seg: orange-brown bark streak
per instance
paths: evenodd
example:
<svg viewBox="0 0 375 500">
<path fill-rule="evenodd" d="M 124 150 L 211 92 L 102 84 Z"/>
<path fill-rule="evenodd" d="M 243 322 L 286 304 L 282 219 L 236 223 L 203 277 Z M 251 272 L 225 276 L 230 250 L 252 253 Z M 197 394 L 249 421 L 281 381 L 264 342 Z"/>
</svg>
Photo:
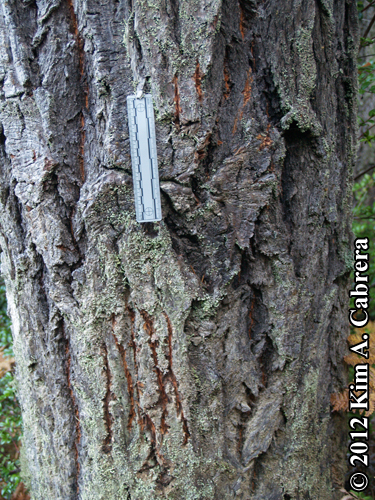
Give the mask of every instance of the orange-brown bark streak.
<svg viewBox="0 0 375 500">
<path fill-rule="evenodd" d="M 137 401 L 136 401 L 138 413 L 138 422 L 140 426 L 142 433 L 144 429 L 144 421 L 140 417 L 140 411 L 141 409 L 139 404 L 140 396 L 140 383 L 138 379 L 138 375 L 137 352 L 137 346 L 135 340 L 134 326 L 135 320 L 135 312 L 127 305 L 127 309 L 131 322 L 131 346 L 133 350 L 133 356 L 135 373 L 137 382 L 136 381 L 136 385 Z"/>
<path fill-rule="evenodd" d="M 205 138 L 204 142 L 195 153 L 195 160 L 198 164 L 198 162 L 203 160 L 207 155 L 207 147 L 210 143 L 212 133 L 208 133 Z"/>
<path fill-rule="evenodd" d="M 253 81 L 253 77 L 249 75 L 251 75 L 251 69 L 250 67 L 247 74 L 247 78 L 246 80 L 244 89 L 242 92 L 243 96 L 244 94 L 244 99 L 243 103 L 242 108 L 239 112 L 235 118 L 234 125 L 232 130 L 232 134 L 236 133 L 237 128 L 238 120 L 242 120 L 244 109 L 244 108 L 249 101 L 251 97 L 251 89 L 252 91 L 251 85 Z"/>
<path fill-rule="evenodd" d="M 130 406 L 128 422 L 127 426 L 129 430 L 132 428 L 132 423 L 136 415 L 135 410 L 134 389 L 132 377 L 127 364 L 126 359 L 126 351 L 124 347 L 120 344 L 112 328 L 112 331 L 116 346 L 121 356 L 123 364 L 125 375 L 127 380 L 128 390 L 130 401 Z M 115 321 L 114 316 L 112 321 Z"/>
<path fill-rule="evenodd" d="M 184 415 L 181 399 L 178 388 L 178 383 L 173 370 L 172 346 L 172 342 L 173 330 L 171 322 L 167 314 L 164 311 L 163 314 L 167 322 L 168 334 L 168 353 L 169 371 L 171 378 L 175 394 L 176 400 L 177 414 L 181 415 L 181 419 L 183 427 L 184 435 L 183 445 L 187 444 L 188 440 L 190 436 L 190 432 L 188 426 L 187 420 Z"/>
<path fill-rule="evenodd" d="M 272 141 L 269 136 L 269 132 L 271 125 L 272 124 L 269 124 L 267 125 L 266 134 L 258 134 L 257 139 L 258 139 L 262 141 L 258 149 L 260 151 L 267 147 L 269 147 L 272 145 Z"/>
<path fill-rule="evenodd" d="M 144 416 L 146 427 L 150 430 L 151 434 L 151 441 L 154 448 L 156 447 L 156 429 L 154 424 L 149 415 L 145 414 Z"/>
<path fill-rule="evenodd" d="M 154 331 L 153 324 L 152 320 L 145 310 L 140 312 L 144 320 L 144 328 L 150 337 L 150 346 L 154 363 L 154 369 L 156 373 L 159 390 L 160 395 L 158 403 L 160 403 L 162 407 L 162 413 L 160 431 L 162 435 L 166 434 L 168 431 L 168 426 L 166 422 L 166 418 L 168 414 L 167 407 L 169 400 L 167 395 L 165 389 L 163 381 L 163 375 L 158 365 L 158 360 L 156 348 L 156 343 L 153 339 Z"/>
<path fill-rule="evenodd" d="M 248 103 L 251 97 L 251 92 L 252 88 L 251 85 L 253 81 L 253 77 L 251 75 L 251 68 L 249 68 L 247 75 L 247 77 L 244 89 L 241 93 L 245 96 L 244 97 L 243 107 Z"/>
<path fill-rule="evenodd" d="M 203 92 L 201 87 L 202 79 L 203 74 L 201 73 L 200 68 L 199 62 L 197 59 L 196 70 L 194 76 L 195 85 L 198 96 L 199 101 L 201 102 L 203 98 Z"/>
<path fill-rule="evenodd" d="M 229 86 L 230 78 L 229 69 L 227 65 L 225 63 L 224 66 L 224 77 L 225 87 L 224 98 L 227 100 L 230 94 L 230 84 Z"/>
<path fill-rule="evenodd" d="M 233 128 L 232 130 L 232 134 L 235 134 L 236 130 L 237 130 L 238 116 L 236 116 L 234 122 Z M 240 115 L 240 120 L 242 117 L 243 112 L 241 110 Z"/>
</svg>

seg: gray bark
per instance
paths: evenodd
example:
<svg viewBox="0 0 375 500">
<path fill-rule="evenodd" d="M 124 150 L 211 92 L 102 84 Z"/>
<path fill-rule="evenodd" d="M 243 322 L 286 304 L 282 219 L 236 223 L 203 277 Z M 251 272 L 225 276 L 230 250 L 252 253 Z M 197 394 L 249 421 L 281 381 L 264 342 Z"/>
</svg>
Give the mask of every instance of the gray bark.
<svg viewBox="0 0 375 500">
<path fill-rule="evenodd" d="M 352 258 L 350 221 L 352 172 L 356 146 L 356 69 L 357 31 L 356 2 L 340 0 L 242 0 L 238 3 L 228 0 L 105 0 L 0 0 L 1 143 L 0 212 L 2 258 L 14 338 L 19 396 L 24 420 L 23 444 L 33 500 L 154 499 L 331 500 L 338 497 L 345 470 L 345 421 L 330 411 L 330 394 L 341 390 L 347 377 L 342 361 L 348 332 L 346 291 Z M 163 213 L 161 223 L 139 225 L 135 220 L 125 99 L 143 77 L 154 98 Z"/>
</svg>

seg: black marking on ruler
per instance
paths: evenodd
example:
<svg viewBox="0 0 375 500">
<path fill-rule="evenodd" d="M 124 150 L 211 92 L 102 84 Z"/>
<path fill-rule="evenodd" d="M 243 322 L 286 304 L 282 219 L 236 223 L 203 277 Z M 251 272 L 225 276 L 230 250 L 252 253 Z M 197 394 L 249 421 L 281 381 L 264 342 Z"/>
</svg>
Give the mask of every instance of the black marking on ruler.
<svg viewBox="0 0 375 500">
<path fill-rule="evenodd" d="M 143 98 L 139 99 L 135 96 L 128 96 L 127 98 L 130 146 L 131 153 L 134 191 L 136 215 L 137 222 L 150 222 L 162 220 L 160 197 L 160 193 L 155 132 L 155 127 L 152 98 L 150 94 L 146 94 Z"/>
</svg>

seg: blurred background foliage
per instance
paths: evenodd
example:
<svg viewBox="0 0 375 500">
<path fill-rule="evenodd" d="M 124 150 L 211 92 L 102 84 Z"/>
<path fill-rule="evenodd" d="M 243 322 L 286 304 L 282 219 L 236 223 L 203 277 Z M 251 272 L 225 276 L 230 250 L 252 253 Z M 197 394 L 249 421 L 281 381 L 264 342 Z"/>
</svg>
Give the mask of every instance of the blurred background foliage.
<svg viewBox="0 0 375 500">
<path fill-rule="evenodd" d="M 0 500 L 15 500 L 21 497 L 17 494 L 23 489 L 20 484 L 20 463 L 19 463 L 21 431 L 22 424 L 20 408 L 15 393 L 15 382 L 13 376 L 14 363 L 12 345 L 12 337 L 10 325 L 10 321 L 7 315 L 7 308 L 4 281 L 0 278 L 0 495 Z"/>
</svg>

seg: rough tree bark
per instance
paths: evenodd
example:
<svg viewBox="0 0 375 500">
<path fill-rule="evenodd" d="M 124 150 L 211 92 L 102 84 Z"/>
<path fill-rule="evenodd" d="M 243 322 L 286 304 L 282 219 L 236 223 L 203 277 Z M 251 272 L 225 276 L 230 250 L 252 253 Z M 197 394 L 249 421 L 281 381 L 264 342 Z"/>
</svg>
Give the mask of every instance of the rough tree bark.
<svg viewBox="0 0 375 500">
<path fill-rule="evenodd" d="M 356 2 L 349 0 L 189 0 L 1 0 L 0 30 L 1 214 L 2 271 L 5 275 L 17 365 L 18 388 L 24 423 L 24 447 L 33 500 L 154 499 L 331 500 L 340 496 L 334 486 L 342 485 L 345 468 L 345 431 L 343 418 L 330 412 L 330 394 L 341 390 L 346 379 L 342 361 L 348 331 L 346 290 L 352 258 L 350 222 L 352 168 L 355 160 L 356 113 Z M 139 225 L 135 221 L 126 106 L 126 99 L 142 77 L 154 99 L 163 214 L 161 223 Z"/>
</svg>

